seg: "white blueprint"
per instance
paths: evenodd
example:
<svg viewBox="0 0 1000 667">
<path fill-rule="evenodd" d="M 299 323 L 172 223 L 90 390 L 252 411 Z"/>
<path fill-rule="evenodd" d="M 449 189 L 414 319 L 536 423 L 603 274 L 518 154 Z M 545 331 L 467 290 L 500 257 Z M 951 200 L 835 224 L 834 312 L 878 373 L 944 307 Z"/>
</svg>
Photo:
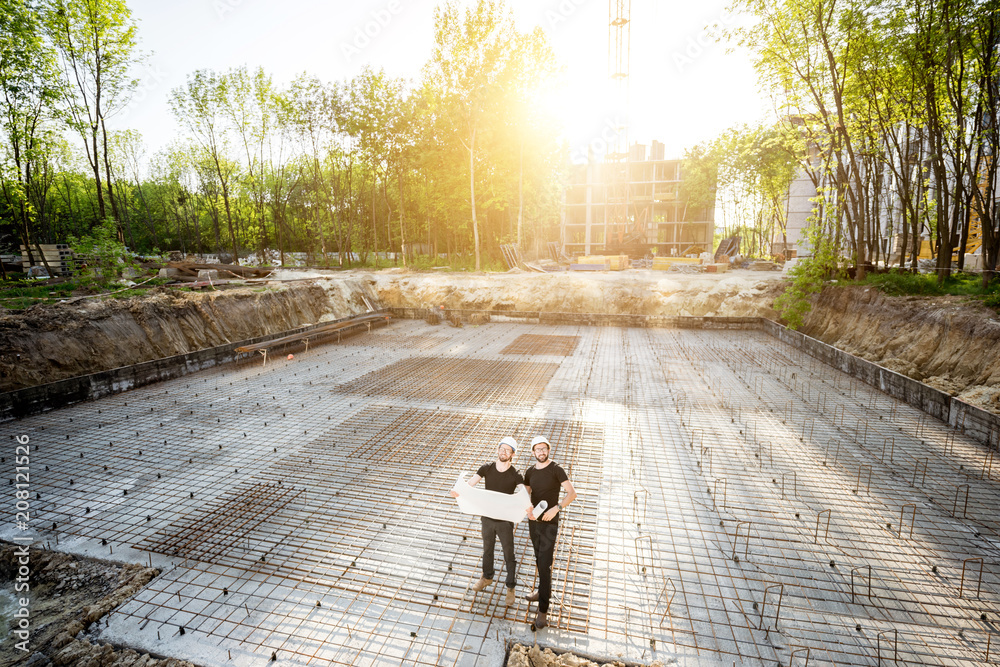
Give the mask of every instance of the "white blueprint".
<svg viewBox="0 0 1000 667">
<path fill-rule="evenodd" d="M 453 488 L 460 495 L 456 499 L 460 512 L 518 523 L 526 518 L 526 510 L 531 504 L 529 495 L 523 486 L 519 486 L 515 494 L 507 494 L 469 486 L 466 475 L 460 475 Z"/>
</svg>

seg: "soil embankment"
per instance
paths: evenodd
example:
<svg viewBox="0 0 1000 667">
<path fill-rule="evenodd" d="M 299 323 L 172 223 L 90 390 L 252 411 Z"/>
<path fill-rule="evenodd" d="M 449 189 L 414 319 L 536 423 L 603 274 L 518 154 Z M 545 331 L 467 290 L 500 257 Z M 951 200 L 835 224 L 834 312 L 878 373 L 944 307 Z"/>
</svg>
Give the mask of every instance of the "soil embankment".
<svg viewBox="0 0 1000 667">
<path fill-rule="evenodd" d="M 830 345 L 936 388 L 989 411 L 1000 414 L 1000 322 L 995 311 L 960 297 L 889 297 L 869 287 L 828 287 L 815 299 L 813 308 L 800 331 Z"/>
<path fill-rule="evenodd" d="M 359 314 L 371 310 L 369 303 L 378 301 L 366 281 L 354 279 L 268 287 L 252 287 L 202 293 L 180 292 L 160 288 L 143 297 L 121 300 L 92 300 L 32 307 L 23 312 L 0 316 L 0 393 L 189 352 L 279 332 L 330 319 Z"/>
<path fill-rule="evenodd" d="M 538 274 L 534 273 L 480 274 L 416 274 L 390 271 L 371 275 L 371 279 L 384 307 L 427 307 L 443 306 L 448 309 L 603 314 L 625 314 L 679 316 L 777 317 L 771 306 L 778 283 L 774 280 L 749 279 L 745 276 L 715 277 L 707 279 L 703 276 L 647 272 L 607 273 L 568 273 Z"/>
<path fill-rule="evenodd" d="M 124 565 L 34 548 L 28 548 L 0 541 L 0 584 L 5 591 L 15 591 L 15 581 L 30 584 L 30 588 L 18 594 L 30 601 L 30 616 L 9 620 L 10 631 L 22 628 L 28 633 L 28 639 L 12 632 L 0 646 L 0 665 L 62 666 L 85 665 L 141 665 L 145 667 L 192 667 L 190 663 L 169 659 L 154 659 L 131 650 L 117 651 L 109 645 L 96 645 L 81 637 L 81 633 L 133 595 L 158 574 L 157 570 L 134 564 Z M 28 582 L 20 571 L 29 563 L 31 572 Z"/>
<path fill-rule="evenodd" d="M 129 365 L 283 331 L 318 322 L 360 314 L 379 307 L 434 308 L 493 311 L 527 311 L 680 316 L 778 317 L 772 303 L 782 289 L 779 275 L 748 272 L 711 276 L 652 272 L 535 274 L 513 272 L 504 274 L 416 273 L 392 268 L 378 272 L 347 272 L 309 282 L 278 283 L 209 293 L 190 293 L 158 289 L 141 299 L 78 302 L 31 308 L 23 312 L 0 316 L 0 392 Z M 869 287 L 829 287 L 816 297 L 802 329 L 807 335 L 947 392 L 990 411 L 1000 414 L 1000 325 L 995 312 L 960 297 L 888 297 Z"/>
</svg>

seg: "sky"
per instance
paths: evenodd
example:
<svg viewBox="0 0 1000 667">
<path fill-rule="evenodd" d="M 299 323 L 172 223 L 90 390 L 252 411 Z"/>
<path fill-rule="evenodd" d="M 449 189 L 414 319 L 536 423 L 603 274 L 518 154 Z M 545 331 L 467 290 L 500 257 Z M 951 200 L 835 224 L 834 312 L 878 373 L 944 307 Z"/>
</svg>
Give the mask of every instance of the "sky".
<svg viewBox="0 0 1000 667">
<path fill-rule="evenodd" d="M 615 143 L 614 128 L 627 124 L 629 143 L 649 144 L 654 139 L 666 144 L 666 157 L 682 157 L 685 149 L 712 138 L 734 125 L 768 117 L 768 103 L 757 91 L 756 78 L 745 53 L 727 53 L 726 45 L 712 41 L 705 28 L 712 23 L 732 27 L 740 18 L 726 12 L 727 0 L 679 3 L 674 0 L 630 0 L 631 28 L 627 116 L 615 101 L 621 98 L 609 77 L 609 4 L 607 0 L 506 0 L 522 32 L 542 27 L 564 69 L 562 86 L 553 88 L 545 103 L 563 122 L 573 161 L 581 162 L 590 150 L 599 156 Z M 282 0 L 128 0 L 128 4 L 139 27 L 140 50 L 150 56 L 135 72 L 140 84 L 131 104 L 113 119 L 116 129 L 134 128 L 142 134 L 148 157 L 182 134 L 168 106 L 170 91 L 184 84 L 188 75 L 198 69 L 227 70 L 238 66 L 262 67 L 282 86 L 304 71 L 325 81 L 351 79 L 366 65 L 384 69 L 389 76 L 417 80 L 432 51 L 434 0 Z"/>
</svg>

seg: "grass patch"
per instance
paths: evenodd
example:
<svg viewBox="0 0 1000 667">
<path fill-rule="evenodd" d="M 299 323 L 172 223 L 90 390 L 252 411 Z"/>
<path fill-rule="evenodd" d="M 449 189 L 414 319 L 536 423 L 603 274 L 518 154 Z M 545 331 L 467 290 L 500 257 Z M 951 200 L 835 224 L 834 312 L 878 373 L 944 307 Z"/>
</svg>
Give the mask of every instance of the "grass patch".
<svg viewBox="0 0 1000 667">
<path fill-rule="evenodd" d="M 47 303 L 69 297 L 78 286 L 75 282 L 42 283 L 38 281 L 24 279 L 0 283 L 0 305 L 7 309 L 23 309 L 38 303 Z"/>
<path fill-rule="evenodd" d="M 55 282 L 47 282 L 25 279 L 4 282 L 0 282 L 0 306 L 10 310 L 21 310 L 40 303 L 52 303 L 72 297 L 74 292 L 83 289 L 85 293 L 112 292 L 122 288 L 116 284 L 99 285 L 86 280 L 67 280 Z M 138 288 L 124 290 L 102 298 L 125 298 L 143 295 L 148 290 Z M 166 278 L 156 278 L 144 284 L 144 287 L 159 286 L 171 281 Z"/>
<path fill-rule="evenodd" d="M 868 274 L 860 284 L 875 288 L 885 294 L 893 296 L 942 296 L 947 295 L 964 296 L 979 300 L 992 308 L 1000 308 L 1000 278 L 994 278 L 984 289 L 980 275 L 968 273 L 954 273 L 940 283 L 934 274 L 917 274 L 900 271 L 891 271 L 887 273 Z"/>
</svg>

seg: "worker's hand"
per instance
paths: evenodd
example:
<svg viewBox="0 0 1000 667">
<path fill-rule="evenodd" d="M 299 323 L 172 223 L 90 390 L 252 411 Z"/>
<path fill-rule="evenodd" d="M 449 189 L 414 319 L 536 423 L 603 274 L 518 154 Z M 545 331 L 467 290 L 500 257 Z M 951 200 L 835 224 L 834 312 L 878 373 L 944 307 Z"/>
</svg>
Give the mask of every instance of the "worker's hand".
<svg viewBox="0 0 1000 667">
<path fill-rule="evenodd" d="M 459 494 L 454 489 L 449 492 L 450 497 L 455 498 L 459 497 Z"/>
<path fill-rule="evenodd" d="M 541 520 L 544 521 L 550 521 L 554 519 L 557 514 L 558 514 L 559 510 L 558 506 L 549 509 L 542 515 Z"/>
<path fill-rule="evenodd" d="M 533 521 L 537 520 L 533 513 L 533 509 L 532 505 L 527 507 L 526 512 L 528 519 Z"/>
</svg>

